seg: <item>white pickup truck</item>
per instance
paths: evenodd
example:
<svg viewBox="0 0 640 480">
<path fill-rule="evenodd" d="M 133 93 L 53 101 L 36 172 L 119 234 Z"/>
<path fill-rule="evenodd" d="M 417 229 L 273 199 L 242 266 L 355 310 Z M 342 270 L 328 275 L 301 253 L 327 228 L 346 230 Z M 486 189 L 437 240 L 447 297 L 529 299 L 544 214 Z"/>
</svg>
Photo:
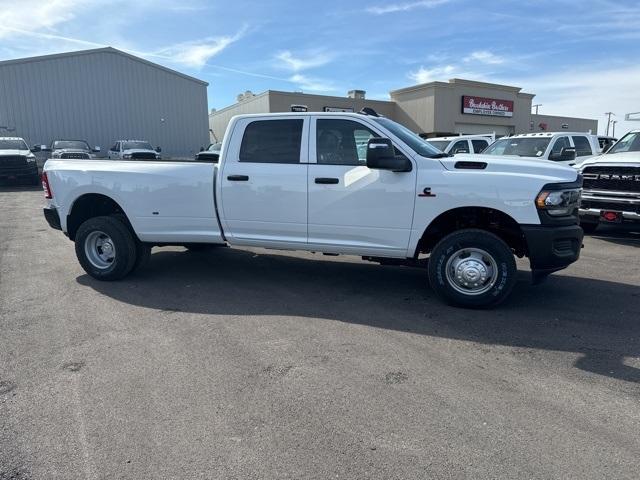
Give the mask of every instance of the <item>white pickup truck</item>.
<svg viewBox="0 0 640 480">
<path fill-rule="evenodd" d="M 47 200 L 44 214 L 50 225 L 63 231 L 74 242 L 78 260 L 89 275 L 101 280 L 120 280 L 142 263 L 153 245 L 183 245 L 189 247 L 213 244 L 357 255 L 380 263 L 422 265 L 428 254 L 428 279 L 436 294 L 450 304 L 467 307 L 493 306 L 508 296 L 515 284 L 517 270 L 514 256 L 528 256 L 535 281 L 578 260 L 583 234 L 578 222 L 581 180 L 576 170 L 549 162 L 504 159 L 494 156 L 450 156 L 439 151 L 400 124 L 374 114 L 340 113 L 288 113 L 238 116 L 231 120 L 223 141 L 219 164 L 191 162 L 49 160 L 44 167 L 43 184 Z M 366 149 L 357 148 L 366 139 Z"/>
</svg>

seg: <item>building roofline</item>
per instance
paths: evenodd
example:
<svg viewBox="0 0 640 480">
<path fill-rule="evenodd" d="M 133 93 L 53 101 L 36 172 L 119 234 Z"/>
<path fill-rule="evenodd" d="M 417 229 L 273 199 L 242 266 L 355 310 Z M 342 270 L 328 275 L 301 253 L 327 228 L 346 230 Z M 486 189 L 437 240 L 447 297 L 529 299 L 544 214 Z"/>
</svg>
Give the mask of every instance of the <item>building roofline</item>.
<svg viewBox="0 0 640 480">
<path fill-rule="evenodd" d="M 208 82 L 190 76 L 169 68 L 136 56 L 109 46 L 99 48 L 52 54 L 14 59 L 0 61 L 0 67 L 9 65 L 45 61 L 76 56 L 89 55 L 97 53 L 110 53 L 120 55 L 141 63 L 178 76 L 205 86 L 209 86 Z"/>
<path fill-rule="evenodd" d="M 462 86 L 486 88 L 501 90 L 523 96 L 531 96 L 532 98 L 536 95 L 523 92 L 521 88 L 507 85 L 476 81 L 457 78 L 447 80 L 449 82 L 435 81 L 406 87 L 391 91 L 390 95 L 400 94 L 423 89 L 439 87 L 448 88 L 453 88 L 456 86 Z"/>
<path fill-rule="evenodd" d="M 558 115 L 537 114 L 533 113 L 530 115 L 533 117 L 544 117 L 558 119 L 566 119 L 577 120 L 594 121 L 598 121 L 597 119 L 593 119 L 581 117 L 570 117 Z"/>
</svg>

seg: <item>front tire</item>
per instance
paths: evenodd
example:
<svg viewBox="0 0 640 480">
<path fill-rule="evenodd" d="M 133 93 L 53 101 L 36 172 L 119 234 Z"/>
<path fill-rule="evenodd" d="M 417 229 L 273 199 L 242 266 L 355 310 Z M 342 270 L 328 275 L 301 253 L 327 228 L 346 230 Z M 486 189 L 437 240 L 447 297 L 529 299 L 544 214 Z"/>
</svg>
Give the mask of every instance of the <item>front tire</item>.
<svg viewBox="0 0 640 480">
<path fill-rule="evenodd" d="M 497 236 L 487 231 L 476 229 L 465 229 L 447 235 L 434 247 L 429 259 L 428 272 L 429 282 L 436 295 L 450 305 L 467 308 L 484 308 L 497 305 L 508 297 L 516 283 L 517 269 L 514 257 L 508 245 Z"/>
<path fill-rule="evenodd" d="M 136 262 L 137 257 L 136 244 L 132 234 L 125 224 L 117 218 L 110 216 L 98 216 L 90 219 L 81 224 L 75 236 L 75 249 L 78 260 L 87 274 L 99 280 L 106 281 L 120 280 L 130 273 Z"/>
</svg>

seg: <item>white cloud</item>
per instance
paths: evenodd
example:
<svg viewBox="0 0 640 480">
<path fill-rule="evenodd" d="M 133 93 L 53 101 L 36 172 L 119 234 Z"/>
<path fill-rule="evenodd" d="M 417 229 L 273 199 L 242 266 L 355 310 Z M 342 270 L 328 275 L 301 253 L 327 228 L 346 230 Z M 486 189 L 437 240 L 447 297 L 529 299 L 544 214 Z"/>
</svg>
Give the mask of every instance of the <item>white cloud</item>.
<svg viewBox="0 0 640 480">
<path fill-rule="evenodd" d="M 303 57 L 301 56 L 297 57 L 292 54 L 292 52 L 287 50 L 277 54 L 275 58 L 279 61 L 281 66 L 292 71 L 297 72 L 326 65 L 331 61 L 333 57 L 327 53 L 321 51 L 309 52 Z"/>
<path fill-rule="evenodd" d="M 401 12 L 405 12 L 419 8 L 432 8 L 449 2 L 452 0 L 423 0 L 421 1 L 416 1 L 400 3 L 373 6 L 366 9 L 367 12 L 378 15 Z"/>
<path fill-rule="evenodd" d="M 613 119 L 618 120 L 615 134 L 619 137 L 631 129 L 640 127 L 640 122 L 624 122 L 624 114 L 640 111 L 640 90 L 638 90 L 638 80 L 640 76 L 640 66 L 599 68 L 595 65 L 587 70 L 571 69 L 554 74 L 515 80 L 511 79 L 506 84 L 523 86 L 525 91 L 537 94 L 534 103 L 541 103 L 540 114 L 558 115 L 597 119 L 599 123 L 599 132 L 604 133 L 606 126 L 605 112 L 613 111 L 616 115 Z"/>
<path fill-rule="evenodd" d="M 227 36 L 213 37 L 191 42 L 181 43 L 160 49 L 156 52 L 147 55 L 166 59 L 175 63 L 198 69 L 206 65 L 211 58 L 217 55 L 225 49 L 242 38 L 246 32 L 247 27 L 245 26 L 232 36 Z"/>
<path fill-rule="evenodd" d="M 506 60 L 502 57 L 498 56 L 491 52 L 487 50 L 481 50 L 473 52 L 463 59 L 466 63 L 473 62 L 477 62 L 490 65 L 494 65 L 503 64 Z"/>
<path fill-rule="evenodd" d="M 457 72 L 457 68 L 452 65 L 446 65 L 444 66 L 436 67 L 428 69 L 422 66 L 416 71 L 408 73 L 408 77 L 417 84 L 428 83 L 434 81 L 445 81 Z"/>
<path fill-rule="evenodd" d="M 296 84 L 300 89 L 304 91 L 319 92 L 332 92 L 336 91 L 335 85 L 331 82 L 321 79 L 310 77 L 300 74 L 295 74 L 289 78 L 289 82 Z"/>
<path fill-rule="evenodd" d="M 31 31 L 38 31 L 44 29 L 50 30 L 57 25 L 74 19 L 77 14 L 85 8 L 95 4 L 96 0 L 51 0 L 47 1 L 37 0 L 0 0 L 0 39 L 15 33 L 14 29 L 27 29 Z"/>
</svg>

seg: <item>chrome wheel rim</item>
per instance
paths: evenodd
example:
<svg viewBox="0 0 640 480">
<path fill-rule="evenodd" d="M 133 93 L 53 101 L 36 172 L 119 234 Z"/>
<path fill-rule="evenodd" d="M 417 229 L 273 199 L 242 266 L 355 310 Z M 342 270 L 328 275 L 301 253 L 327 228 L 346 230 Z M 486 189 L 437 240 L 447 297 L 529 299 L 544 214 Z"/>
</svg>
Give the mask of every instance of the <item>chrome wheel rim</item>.
<svg viewBox="0 0 640 480">
<path fill-rule="evenodd" d="M 96 268 L 104 270 L 112 266 L 116 257 L 116 249 L 112 240 L 108 235 L 101 231 L 92 231 L 86 238 L 84 244 L 85 254 L 90 263 Z"/>
<path fill-rule="evenodd" d="M 472 296 L 484 294 L 494 286 L 497 280 L 498 274 L 497 262 L 489 253 L 484 250 L 477 248 L 464 248 L 455 252 L 449 259 L 446 265 L 446 276 L 449 283 L 455 290 L 463 294 Z"/>
</svg>

